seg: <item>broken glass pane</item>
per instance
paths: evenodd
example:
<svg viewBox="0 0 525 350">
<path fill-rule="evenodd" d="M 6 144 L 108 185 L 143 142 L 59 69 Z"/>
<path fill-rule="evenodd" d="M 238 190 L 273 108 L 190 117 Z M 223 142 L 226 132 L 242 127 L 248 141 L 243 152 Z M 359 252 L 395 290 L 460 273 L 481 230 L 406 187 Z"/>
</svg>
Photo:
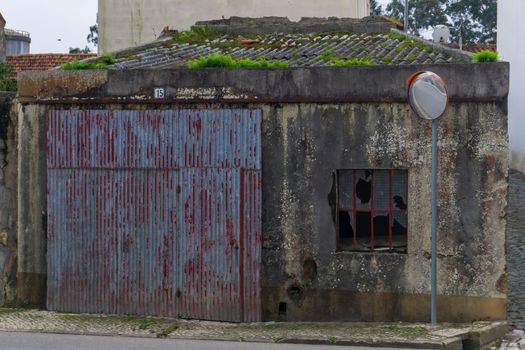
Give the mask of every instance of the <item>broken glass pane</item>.
<svg viewBox="0 0 525 350">
<path fill-rule="evenodd" d="M 393 173 L 392 183 L 393 209 L 397 209 L 406 210 L 407 208 L 407 197 L 408 179 L 407 172 L 402 170 L 394 170 Z"/>
<path fill-rule="evenodd" d="M 389 179 L 390 171 L 386 170 L 375 170 L 373 174 L 374 209 L 375 210 L 388 210 L 390 203 L 390 198 Z"/>
<path fill-rule="evenodd" d="M 356 170 L 356 183 L 355 187 L 356 195 L 356 207 L 359 208 L 368 209 L 370 208 L 372 192 L 372 176 L 373 174 L 371 170 Z"/>
<path fill-rule="evenodd" d="M 353 176 L 353 171 L 338 171 L 339 197 L 339 208 L 349 209 L 353 209 L 354 205 Z"/>
</svg>

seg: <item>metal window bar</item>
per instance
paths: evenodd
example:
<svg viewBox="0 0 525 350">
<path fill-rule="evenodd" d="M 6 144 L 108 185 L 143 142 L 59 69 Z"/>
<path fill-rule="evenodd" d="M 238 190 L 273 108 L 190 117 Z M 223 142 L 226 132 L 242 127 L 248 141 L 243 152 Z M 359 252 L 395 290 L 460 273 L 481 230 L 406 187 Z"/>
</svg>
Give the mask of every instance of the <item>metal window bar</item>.
<svg viewBox="0 0 525 350">
<path fill-rule="evenodd" d="M 394 169 L 384 170 L 371 170 L 371 175 L 370 208 L 357 208 L 357 197 L 356 190 L 358 169 L 352 170 L 341 170 L 336 172 L 336 184 L 337 218 L 338 231 L 340 230 L 339 223 L 339 214 L 346 211 L 352 218 L 351 226 L 353 231 L 353 237 L 352 250 L 357 251 L 357 235 L 358 231 L 357 218 L 357 212 L 370 212 L 370 251 L 374 252 L 376 235 L 374 224 L 374 213 L 379 212 L 388 213 L 388 249 L 390 253 L 394 251 L 393 233 L 394 213 L 406 213 L 407 210 L 394 207 L 393 200 L 394 194 L 393 187 Z M 375 181 L 374 172 L 379 171 L 388 171 L 388 208 L 375 206 L 376 200 L 374 191 Z M 351 173 L 352 181 L 352 208 L 341 206 L 341 192 L 340 188 L 341 184 L 341 176 L 348 175 Z M 406 187 L 403 191 L 403 197 L 408 203 Z M 338 245 L 340 245 L 340 231 L 338 237 Z"/>
</svg>

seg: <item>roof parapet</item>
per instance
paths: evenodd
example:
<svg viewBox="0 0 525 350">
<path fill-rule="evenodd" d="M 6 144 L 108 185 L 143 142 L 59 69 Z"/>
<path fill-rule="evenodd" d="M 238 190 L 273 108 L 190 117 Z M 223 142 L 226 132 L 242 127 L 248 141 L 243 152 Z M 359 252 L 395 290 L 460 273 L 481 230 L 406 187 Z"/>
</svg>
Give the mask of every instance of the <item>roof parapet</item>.
<svg viewBox="0 0 525 350">
<path fill-rule="evenodd" d="M 244 34 L 292 33 L 306 33 L 325 32 L 341 30 L 345 30 L 357 33 L 385 33 L 397 27 L 395 22 L 386 19 L 382 16 L 370 16 L 360 19 L 331 17 L 327 18 L 321 18 L 313 17 L 303 18 L 297 22 L 291 21 L 286 17 L 263 17 L 259 18 L 237 17 L 231 17 L 227 19 L 223 19 L 206 21 L 198 21 L 195 25 L 200 25 L 220 33 L 237 35 Z"/>
</svg>

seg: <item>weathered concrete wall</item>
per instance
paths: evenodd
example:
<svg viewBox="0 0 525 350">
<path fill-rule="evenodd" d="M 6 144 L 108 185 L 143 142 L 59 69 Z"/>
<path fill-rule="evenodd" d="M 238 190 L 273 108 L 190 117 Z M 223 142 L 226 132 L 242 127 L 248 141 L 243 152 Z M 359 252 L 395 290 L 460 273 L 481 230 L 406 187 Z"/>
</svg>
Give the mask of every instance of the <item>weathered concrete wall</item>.
<svg viewBox="0 0 525 350">
<path fill-rule="evenodd" d="M 99 53 L 110 52 L 155 40 L 166 26 L 178 30 L 190 28 L 196 21 L 218 19 L 233 16 L 249 17 L 280 16 L 288 17 L 293 20 L 297 20 L 302 17 L 339 17 L 360 18 L 370 16 L 369 0 L 327 0 L 323 1 L 303 0 L 267 0 L 263 1 L 247 0 L 198 0 L 194 1 L 178 0 L 99 0 L 98 14 L 99 32 Z"/>
<path fill-rule="evenodd" d="M 18 106 L 18 159 L 17 168 L 18 176 L 17 191 L 18 195 L 17 210 L 18 217 L 17 230 L 18 245 L 17 284 L 17 304 L 24 305 L 45 305 L 47 262 L 46 258 L 47 250 L 46 240 L 47 224 L 47 180 L 45 107 L 36 105 Z"/>
<path fill-rule="evenodd" d="M 509 284 L 508 301 L 508 313 L 510 322 L 516 327 L 521 329 L 525 329 L 525 275 L 523 271 L 525 262 L 525 216 L 523 212 L 525 205 L 525 174 L 517 171 L 511 171 L 510 176 L 509 200 L 508 233 L 507 251 Z"/>
<path fill-rule="evenodd" d="M 453 102 L 441 122 L 439 200 L 439 316 L 442 321 L 462 321 L 476 319 L 501 319 L 506 317 L 505 237 L 509 160 L 506 109 L 508 86 L 508 64 L 466 65 L 324 69 L 130 71 L 90 73 L 74 72 L 23 73 L 19 82 L 20 115 L 19 120 L 21 146 L 19 163 L 19 217 L 20 261 L 18 271 L 28 277 L 27 291 L 45 281 L 45 155 L 43 121 L 47 108 L 177 108 L 181 106 L 220 108 L 226 106 L 263 108 L 263 218 L 264 320 L 396 320 L 425 321 L 429 320 L 430 244 L 430 124 L 418 119 L 406 104 L 404 82 L 414 71 L 431 69 L 442 75 L 448 83 Z M 394 168 L 409 169 L 408 254 L 337 252 L 333 207 L 335 199 L 333 177 L 335 169 Z M 161 101 L 151 99 L 155 87 L 165 87 L 167 99 Z M 287 303 L 286 315 L 278 312 L 280 303 Z M 45 293 L 39 296 L 26 296 L 26 300 L 38 301 Z M 24 168 L 26 161 L 34 166 Z"/>
<path fill-rule="evenodd" d="M 405 104 L 366 104 L 336 105 L 294 104 L 266 111 L 264 120 L 263 167 L 264 282 L 264 319 L 279 319 L 278 306 L 281 301 L 287 303 L 286 320 L 399 320 L 426 321 L 429 315 L 430 270 L 431 124 L 418 119 Z M 506 292 L 505 251 L 508 151 L 505 112 L 494 103 L 453 103 L 442 120 L 440 129 L 438 263 L 439 319 L 451 321 L 474 319 L 505 318 L 505 296 Z M 408 254 L 338 252 L 336 248 L 335 188 L 333 172 L 337 169 L 378 169 L 383 168 L 408 169 Z M 305 271 L 313 259 L 316 272 L 314 276 Z"/>
<path fill-rule="evenodd" d="M 0 305 L 12 305 L 15 300 L 15 296 L 17 244 L 16 233 L 16 195 L 17 177 L 16 166 L 17 160 L 16 113 L 11 112 L 12 100 L 15 94 L 9 93 L 0 93 Z"/>
</svg>

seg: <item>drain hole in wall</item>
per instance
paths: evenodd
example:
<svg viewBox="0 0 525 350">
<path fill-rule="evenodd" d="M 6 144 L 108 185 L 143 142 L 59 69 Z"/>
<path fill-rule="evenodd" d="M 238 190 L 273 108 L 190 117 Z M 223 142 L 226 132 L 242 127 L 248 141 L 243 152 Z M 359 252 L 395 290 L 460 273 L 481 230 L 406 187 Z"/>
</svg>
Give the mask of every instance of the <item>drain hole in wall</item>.
<svg viewBox="0 0 525 350">
<path fill-rule="evenodd" d="M 279 316 L 286 316 L 287 307 L 287 303 L 285 302 L 280 302 L 278 306 L 278 312 Z"/>
</svg>

